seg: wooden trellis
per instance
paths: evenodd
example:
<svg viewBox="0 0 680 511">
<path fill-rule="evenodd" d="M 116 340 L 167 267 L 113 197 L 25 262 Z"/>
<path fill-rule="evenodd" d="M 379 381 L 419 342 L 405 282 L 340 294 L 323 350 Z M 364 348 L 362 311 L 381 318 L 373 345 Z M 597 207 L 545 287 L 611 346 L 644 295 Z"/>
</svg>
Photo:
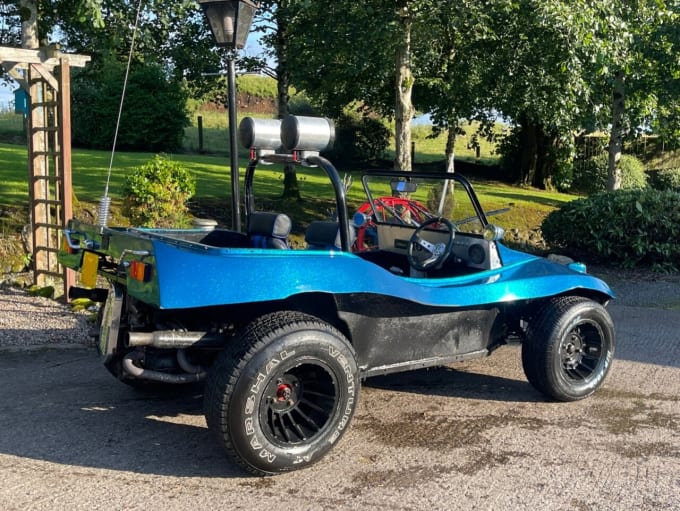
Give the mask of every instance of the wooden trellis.
<svg viewBox="0 0 680 511">
<path fill-rule="evenodd" d="M 28 95 L 28 163 L 29 207 L 32 241 L 32 255 L 34 271 L 34 283 L 40 286 L 53 285 L 56 278 L 63 280 L 64 295 L 75 280 L 73 272 L 60 266 L 57 260 L 57 253 L 60 239 L 59 232 L 72 215 L 70 92 L 70 67 L 84 67 L 91 57 L 87 56 L 60 53 L 54 46 L 35 50 L 0 47 L 0 64 Z"/>
</svg>

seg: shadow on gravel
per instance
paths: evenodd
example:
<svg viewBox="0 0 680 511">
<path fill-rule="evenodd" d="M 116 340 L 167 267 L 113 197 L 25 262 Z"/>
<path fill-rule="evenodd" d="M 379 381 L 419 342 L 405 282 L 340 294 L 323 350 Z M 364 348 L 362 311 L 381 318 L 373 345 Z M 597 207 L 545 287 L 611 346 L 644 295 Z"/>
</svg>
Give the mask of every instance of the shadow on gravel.
<svg viewBox="0 0 680 511">
<path fill-rule="evenodd" d="M 0 453 L 68 466 L 90 467 L 141 474 L 187 477 L 243 477 L 248 475 L 227 459 L 221 447 L 208 431 L 203 416 L 201 387 L 178 389 L 165 393 L 141 393 L 113 379 L 99 363 L 98 358 L 91 351 L 75 350 L 48 350 L 34 353 L 4 353 L 0 360 L 0 423 L 2 427 L 0 438 Z"/>
<path fill-rule="evenodd" d="M 517 380 L 497 376 L 460 371 L 450 367 L 438 367 L 369 378 L 364 382 L 365 386 L 395 391 L 438 396 L 488 401 L 511 402 L 542 402 L 546 400 L 526 381 Z"/>
<path fill-rule="evenodd" d="M 0 359 L 0 422 L 3 426 L 0 438 L 0 453 L 55 464 L 49 471 L 71 471 L 75 467 L 89 467 L 147 475 L 167 475 L 179 477 L 226 478 L 251 478 L 229 460 L 218 443 L 208 432 L 203 415 L 202 386 L 172 388 L 167 392 L 143 393 L 114 380 L 100 364 L 98 358 L 91 350 L 47 350 L 32 352 L 3 353 Z M 368 379 L 365 385 L 394 391 L 495 401 L 522 402 L 543 401 L 542 397 L 526 382 L 494 376 L 465 372 L 447 368 L 439 368 Z"/>
</svg>

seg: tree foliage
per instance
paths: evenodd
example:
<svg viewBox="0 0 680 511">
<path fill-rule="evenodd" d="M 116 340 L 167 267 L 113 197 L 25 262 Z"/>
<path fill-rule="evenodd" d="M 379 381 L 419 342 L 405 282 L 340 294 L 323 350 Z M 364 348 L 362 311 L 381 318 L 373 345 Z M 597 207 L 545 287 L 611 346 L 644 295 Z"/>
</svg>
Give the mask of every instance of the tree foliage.
<svg viewBox="0 0 680 511">
<path fill-rule="evenodd" d="M 117 142 L 117 148 L 131 150 L 174 151 L 181 147 L 184 127 L 188 125 L 186 110 L 186 94 L 180 84 L 168 78 L 158 64 L 135 65 L 130 72 Z M 100 66 L 90 68 L 74 74 L 72 88 L 77 92 L 72 98 L 73 140 L 74 144 L 90 148 L 111 149 L 113 143 L 125 73 L 124 66 L 112 59 Z"/>
<path fill-rule="evenodd" d="M 307 93 L 326 116 L 339 117 L 351 107 L 365 114 L 375 113 L 397 120 L 397 126 L 408 124 L 414 109 L 430 113 L 437 129 L 449 129 L 451 142 L 462 119 L 479 118 L 489 120 L 499 113 L 516 127 L 505 160 L 514 162 L 511 171 L 518 181 L 538 186 L 558 184 L 569 171 L 573 152 L 571 139 L 575 132 L 612 128 L 609 147 L 610 187 L 618 186 L 618 166 L 623 140 L 645 127 L 675 140 L 680 136 L 680 12 L 679 0 L 510 0 L 446 2 L 431 0 L 382 0 L 318 2 L 310 0 L 263 0 L 257 26 L 268 54 L 258 63 L 261 70 L 275 62 L 273 74 L 279 79 L 280 116 L 287 112 L 289 84 Z M 194 0 L 143 0 L 134 61 L 161 65 L 165 75 L 183 83 L 194 98 L 217 84 L 216 79 L 205 75 L 222 69 L 223 54 L 215 48 L 207 25 Z M 41 32 L 59 40 L 66 49 L 94 55 L 93 66 L 112 58 L 123 61 L 130 46 L 131 28 L 138 3 L 134 0 L 34 0 L 39 7 Z M 0 37 L 16 41 L 16 7 L 20 0 L 11 0 L 3 5 L 11 24 L 0 30 Z"/>
<path fill-rule="evenodd" d="M 366 114 L 376 112 L 395 120 L 396 157 L 395 166 L 410 170 L 410 122 L 415 111 L 410 94 L 416 81 L 414 76 L 415 56 L 411 45 L 416 23 L 437 3 L 430 0 L 395 0 L 388 2 L 373 0 L 358 3 L 345 0 L 339 0 L 328 4 L 319 2 L 301 2 L 297 14 L 289 26 L 288 55 L 292 82 L 311 97 L 325 114 L 335 117 L 340 116 L 349 105 Z"/>
<path fill-rule="evenodd" d="M 135 39 L 133 61 L 137 63 L 152 63 L 162 66 L 166 75 L 174 80 L 185 84 L 192 95 L 198 96 L 215 87 L 218 79 L 214 75 L 223 68 L 224 52 L 217 49 L 204 16 L 195 0 L 99 0 L 33 0 L 37 8 L 38 18 L 38 31 L 42 44 L 57 43 L 63 50 L 92 56 L 91 66 L 98 66 L 111 59 L 126 61 L 131 47 L 137 8 L 141 9 Z M 18 7 L 20 0 L 10 0 L 4 4 L 2 13 L 8 13 L 4 30 L 0 29 L 0 37 L 4 37 L 11 46 L 18 46 L 21 20 Z"/>
<path fill-rule="evenodd" d="M 588 100 L 578 118 L 582 127 L 592 127 L 609 130 L 609 190 L 617 189 L 621 184 L 620 161 L 624 139 L 641 129 L 669 122 L 672 127 L 676 122 L 664 103 L 677 106 L 676 98 L 678 59 L 677 54 L 680 29 L 680 4 L 675 0 L 577 0 L 560 6 L 560 2 L 548 3 L 548 10 L 563 26 L 574 34 L 574 43 L 569 47 L 573 58 L 582 64 L 583 97 Z"/>
<path fill-rule="evenodd" d="M 0 6 L 0 46 L 15 47 L 20 46 L 21 37 L 20 14 L 18 2 L 3 2 Z"/>
</svg>

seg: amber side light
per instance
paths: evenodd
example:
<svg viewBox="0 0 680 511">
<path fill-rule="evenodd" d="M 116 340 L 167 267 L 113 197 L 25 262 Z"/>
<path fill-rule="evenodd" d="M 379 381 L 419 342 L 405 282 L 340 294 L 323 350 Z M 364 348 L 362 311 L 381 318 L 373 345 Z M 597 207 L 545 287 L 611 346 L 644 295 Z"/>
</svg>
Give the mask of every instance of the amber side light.
<svg viewBox="0 0 680 511">
<path fill-rule="evenodd" d="M 140 261 L 131 261 L 129 269 L 129 277 L 140 282 L 147 282 L 151 279 L 152 267 L 151 265 L 144 263 Z"/>
</svg>

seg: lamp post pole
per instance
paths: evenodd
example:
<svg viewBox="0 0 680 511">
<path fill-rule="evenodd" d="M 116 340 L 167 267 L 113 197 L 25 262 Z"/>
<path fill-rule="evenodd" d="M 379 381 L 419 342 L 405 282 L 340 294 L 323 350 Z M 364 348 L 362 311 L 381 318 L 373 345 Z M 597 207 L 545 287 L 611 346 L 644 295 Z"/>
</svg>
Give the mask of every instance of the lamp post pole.
<svg viewBox="0 0 680 511">
<path fill-rule="evenodd" d="M 228 66 L 228 121 L 230 144 L 230 160 L 231 182 L 232 204 L 232 228 L 239 233 L 241 229 L 241 224 L 239 174 L 238 151 L 236 131 L 237 127 L 236 102 L 235 67 L 235 54 L 236 50 L 228 50 L 227 58 Z"/>
<path fill-rule="evenodd" d="M 245 46 L 249 30 L 258 4 L 252 0 L 198 0 L 208 21 L 217 45 L 228 49 L 227 57 L 228 69 L 227 77 L 228 81 L 228 95 L 227 99 L 230 146 L 230 160 L 232 204 L 232 227 L 237 233 L 241 231 L 240 208 L 238 150 L 236 133 L 237 127 L 236 104 L 235 67 L 236 52 Z"/>
</svg>

